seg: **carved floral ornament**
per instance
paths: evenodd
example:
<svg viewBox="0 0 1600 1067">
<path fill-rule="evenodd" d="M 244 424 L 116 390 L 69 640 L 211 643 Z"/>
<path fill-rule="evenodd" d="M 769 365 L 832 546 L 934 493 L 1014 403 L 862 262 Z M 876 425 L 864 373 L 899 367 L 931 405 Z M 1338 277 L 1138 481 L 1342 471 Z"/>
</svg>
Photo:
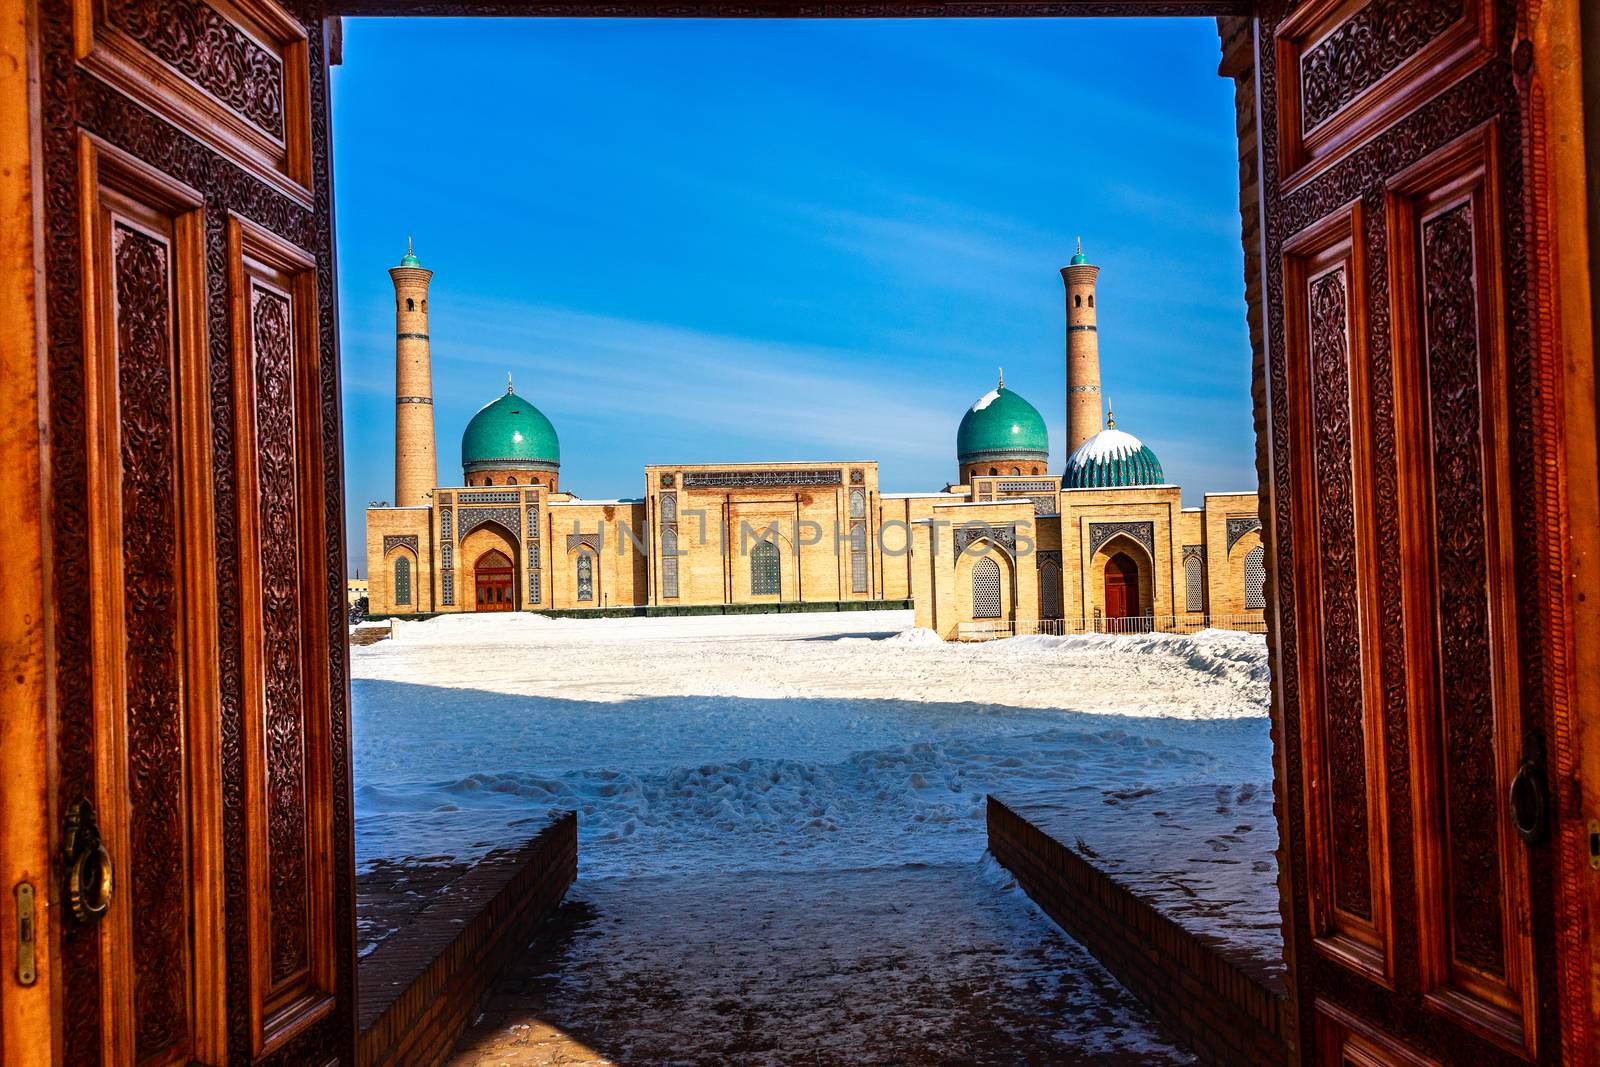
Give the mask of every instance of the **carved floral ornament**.
<svg viewBox="0 0 1600 1067">
<path fill-rule="evenodd" d="M 418 550 L 418 537 L 414 534 L 407 534 L 403 535 L 385 535 L 383 543 L 383 552 L 385 556 L 396 548 L 402 547 L 410 549 L 415 554 Z"/>
<path fill-rule="evenodd" d="M 162 0 L 161 4 L 132 0 L 109 0 L 105 7 L 107 21 L 264 133 L 280 141 L 284 138 L 284 74 L 280 58 L 264 48 L 210 6 L 197 0 Z"/>
</svg>

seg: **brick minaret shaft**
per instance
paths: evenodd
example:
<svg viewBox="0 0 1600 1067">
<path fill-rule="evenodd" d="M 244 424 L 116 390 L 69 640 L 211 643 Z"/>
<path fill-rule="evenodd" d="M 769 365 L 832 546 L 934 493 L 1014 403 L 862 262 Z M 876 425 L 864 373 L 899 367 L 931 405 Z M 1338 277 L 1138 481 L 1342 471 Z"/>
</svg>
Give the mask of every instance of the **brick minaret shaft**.
<svg viewBox="0 0 1600 1067">
<path fill-rule="evenodd" d="M 396 295 L 396 434 L 395 505 L 400 507 L 426 505 L 437 478 L 427 298 L 432 272 L 421 267 L 408 242 L 408 253 L 399 266 L 389 269 Z"/>
<path fill-rule="evenodd" d="M 1095 295 L 1098 266 L 1089 264 L 1083 254 L 1080 240 L 1070 265 L 1061 269 L 1066 291 L 1066 331 L 1067 437 L 1066 451 L 1069 455 L 1103 427 Z"/>
</svg>

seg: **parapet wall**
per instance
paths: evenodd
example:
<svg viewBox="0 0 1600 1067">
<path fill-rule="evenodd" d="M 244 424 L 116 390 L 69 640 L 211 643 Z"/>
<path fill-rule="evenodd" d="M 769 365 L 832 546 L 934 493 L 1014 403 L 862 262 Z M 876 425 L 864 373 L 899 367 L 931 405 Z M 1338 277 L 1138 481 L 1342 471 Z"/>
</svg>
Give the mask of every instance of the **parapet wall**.
<svg viewBox="0 0 1600 1067">
<path fill-rule="evenodd" d="M 991 796 L 988 800 L 988 838 L 990 851 L 1016 878 L 1023 890 L 1072 937 L 1085 946 L 1169 1031 L 1205 1063 L 1238 1067 L 1277 1067 L 1291 1062 L 1290 1039 L 1286 1032 L 1287 1001 L 1282 990 L 1243 969 L 1092 864 Z"/>
<path fill-rule="evenodd" d="M 536 927 L 554 910 L 577 875 L 577 817 L 569 811 L 560 815 L 519 849 L 476 865 L 407 925 L 380 943 L 359 965 L 359 1067 L 432 1067 L 446 1060 L 463 1030 L 471 1023 L 492 983 L 515 955 L 525 949 Z"/>
</svg>

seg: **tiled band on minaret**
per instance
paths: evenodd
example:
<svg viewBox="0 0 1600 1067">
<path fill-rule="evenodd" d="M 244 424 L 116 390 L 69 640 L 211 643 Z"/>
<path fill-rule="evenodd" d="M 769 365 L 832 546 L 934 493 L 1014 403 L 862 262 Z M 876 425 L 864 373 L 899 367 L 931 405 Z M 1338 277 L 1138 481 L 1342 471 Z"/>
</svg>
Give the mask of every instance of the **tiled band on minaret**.
<svg viewBox="0 0 1600 1067">
<path fill-rule="evenodd" d="M 427 505 L 437 479 L 427 299 L 432 272 L 422 267 L 408 242 L 408 250 L 400 265 L 389 270 L 396 294 L 396 436 L 395 505 L 401 507 Z"/>
<path fill-rule="evenodd" d="M 1061 273 L 1065 285 L 1067 331 L 1066 344 L 1067 432 L 1066 452 L 1069 456 L 1082 444 L 1103 428 L 1095 294 L 1098 266 L 1088 264 L 1079 241 L 1076 253 Z"/>
</svg>

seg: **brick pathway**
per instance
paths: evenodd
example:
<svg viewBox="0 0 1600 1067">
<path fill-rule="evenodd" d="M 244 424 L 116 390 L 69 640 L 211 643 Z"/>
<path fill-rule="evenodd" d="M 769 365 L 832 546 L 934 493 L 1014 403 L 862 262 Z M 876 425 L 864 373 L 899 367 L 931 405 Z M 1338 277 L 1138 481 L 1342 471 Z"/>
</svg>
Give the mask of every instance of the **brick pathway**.
<svg viewBox="0 0 1600 1067">
<path fill-rule="evenodd" d="M 1080 948 L 1033 908 L 996 867 L 973 864 L 788 874 L 756 873 L 701 878 L 678 876 L 580 882 L 540 941 L 502 978 L 478 1024 L 463 1037 L 453 1064 L 487 1067 L 538 1065 L 853 1067 L 960 1065 L 1160 1065 L 1192 1062 L 1165 1041 L 1137 1004 Z"/>
</svg>

